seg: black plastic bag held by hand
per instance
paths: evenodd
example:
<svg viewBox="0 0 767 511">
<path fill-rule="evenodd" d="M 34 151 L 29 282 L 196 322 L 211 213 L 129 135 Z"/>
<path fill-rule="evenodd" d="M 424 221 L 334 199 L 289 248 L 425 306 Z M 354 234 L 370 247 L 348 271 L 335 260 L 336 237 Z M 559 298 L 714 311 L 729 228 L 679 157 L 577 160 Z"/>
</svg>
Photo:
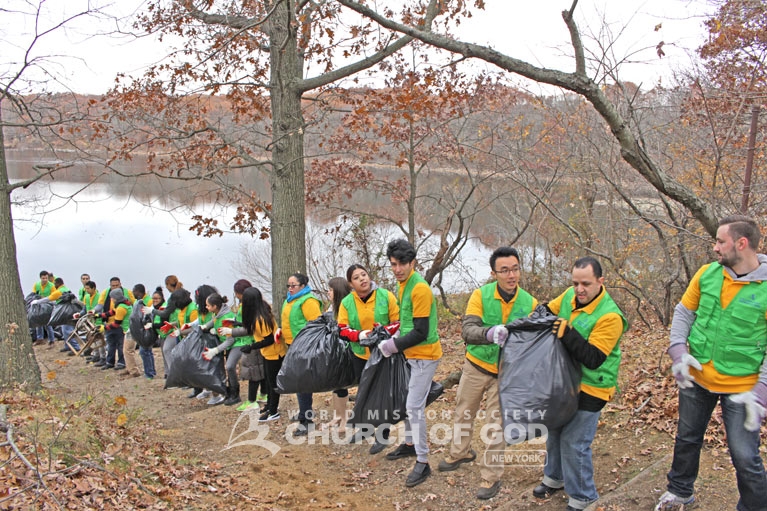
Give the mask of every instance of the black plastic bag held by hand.
<svg viewBox="0 0 767 511">
<path fill-rule="evenodd" d="M 151 326 L 152 316 L 143 314 L 143 303 L 139 301 L 133 307 L 129 320 L 129 330 L 134 341 L 141 347 L 148 349 L 153 347 L 158 337 L 157 331 Z M 150 328 L 145 328 L 148 320 Z"/>
<path fill-rule="evenodd" d="M 53 303 L 49 301 L 39 303 L 30 305 L 27 315 L 28 319 L 28 323 L 31 328 L 46 326 L 51 317 L 53 309 Z"/>
<path fill-rule="evenodd" d="M 509 336 L 501 352 L 498 382 L 504 437 L 507 443 L 513 444 L 544 435 L 548 429 L 556 429 L 569 422 L 577 411 L 581 374 L 580 364 L 574 362 L 564 346 L 552 331 L 552 326 L 557 317 L 549 312 L 544 306 L 538 306 L 530 317 L 518 319 L 508 325 Z"/>
<path fill-rule="evenodd" d="M 364 343 L 370 347 L 370 356 L 361 375 L 353 415 L 352 423 L 353 427 L 374 428 L 384 424 L 394 424 L 406 418 L 406 406 L 410 373 L 410 368 L 407 361 L 402 353 L 394 353 L 391 357 L 385 358 L 377 347 L 378 343 L 390 337 L 384 328 L 379 326 L 374 329 Z"/>
<path fill-rule="evenodd" d="M 223 356 L 219 355 L 208 361 L 202 358 L 203 348 L 212 348 L 218 346 L 218 339 L 216 335 L 208 332 L 203 332 L 198 325 L 193 325 L 192 332 L 173 348 L 170 355 L 168 375 L 165 384 L 165 388 L 180 387 L 190 387 L 206 389 L 216 393 L 226 394 L 226 374 Z"/>
<path fill-rule="evenodd" d="M 335 321 L 323 315 L 307 323 L 295 337 L 284 360 L 276 381 L 278 393 L 293 393 L 300 392 L 307 393 L 326 392 L 353 386 L 356 382 L 352 359 L 353 355 L 346 342 L 340 338 L 338 327 Z"/>
</svg>

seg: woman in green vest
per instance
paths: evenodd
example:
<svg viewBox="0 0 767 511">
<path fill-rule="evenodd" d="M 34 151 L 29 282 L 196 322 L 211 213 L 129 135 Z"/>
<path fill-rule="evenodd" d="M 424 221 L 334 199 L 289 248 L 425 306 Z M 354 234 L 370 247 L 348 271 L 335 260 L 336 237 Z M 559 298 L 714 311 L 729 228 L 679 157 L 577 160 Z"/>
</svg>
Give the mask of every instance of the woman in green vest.
<svg viewBox="0 0 767 511">
<path fill-rule="evenodd" d="M 354 264 L 347 269 L 347 279 L 352 288 L 352 292 L 341 301 L 337 318 L 339 325 L 341 337 L 347 340 L 351 349 L 355 355 L 353 360 L 356 377 L 358 381 L 370 354 L 369 348 L 360 345 L 359 341 L 366 338 L 375 325 L 385 325 L 391 335 L 399 329 L 399 308 L 395 295 L 383 288 L 378 288 L 376 284 L 371 280 L 367 271 L 362 265 Z M 370 454 L 376 454 L 385 448 L 389 435 L 389 427 L 383 427 L 380 432 L 375 434 L 376 440 L 369 450 Z M 364 434 L 351 438 L 355 441 Z M 366 434 L 373 434 L 369 430 Z M 346 404 L 344 399 L 344 409 Z"/>
<path fill-rule="evenodd" d="M 281 326 L 276 335 L 277 340 L 282 339 L 289 348 L 295 337 L 308 322 L 318 318 L 321 314 L 321 302 L 312 292 L 307 276 L 300 273 L 295 273 L 289 277 L 287 285 L 288 292 L 281 311 Z M 312 408 L 313 397 L 311 393 L 296 393 L 300 412 L 291 419 L 300 423 L 299 427 L 293 432 L 294 436 L 306 436 L 314 415 Z"/>
<path fill-rule="evenodd" d="M 219 340 L 219 346 L 212 348 L 204 348 L 202 356 L 207 360 L 213 360 L 217 355 L 226 353 L 225 367 L 228 379 L 227 394 L 223 403 L 228 406 L 232 406 L 241 402 L 239 381 L 237 373 L 237 366 L 242 354 L 240 346 L 242 346 L 241 341 L 237 340 L 228 332 L 219 331 L 225 324 L 231 324 L 236 317 L 227 304 L 228 299 L 217 293 L 213 293 L 206 298 L 206 307 L 210 315 L 205 323 L 201 323 L 203 331 L 209 331 L 216 334 Z"/>
</svg>

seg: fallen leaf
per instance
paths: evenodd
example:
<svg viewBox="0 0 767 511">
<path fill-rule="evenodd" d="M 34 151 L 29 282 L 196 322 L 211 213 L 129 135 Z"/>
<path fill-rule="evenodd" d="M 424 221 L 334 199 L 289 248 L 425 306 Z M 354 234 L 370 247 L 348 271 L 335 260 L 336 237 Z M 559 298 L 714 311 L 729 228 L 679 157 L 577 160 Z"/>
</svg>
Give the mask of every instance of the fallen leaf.
<svg viewBox="0 0 767 511">
<path fill-rule="evenodd" d="M 56 378 L 57 374 L 55 371 L 49 371 L 47 374 L 47 378 L 48 380 L 52 380 Z"/>
<path fill-rule="evenodd" d="M 121 406 L 125 406 L 127 404 L 127 400 L 125 397 L 121 396 L 117 396 L 116 398 L 115 396 L 115 403 Z"/>
<path fill-rule="evenodd" d="M 125 413 L 121 413 L 117 418 L 116 422 L 118 426 L 122 426 L 126 424 L 128 420 L 127 416 Z"/>
</svg>

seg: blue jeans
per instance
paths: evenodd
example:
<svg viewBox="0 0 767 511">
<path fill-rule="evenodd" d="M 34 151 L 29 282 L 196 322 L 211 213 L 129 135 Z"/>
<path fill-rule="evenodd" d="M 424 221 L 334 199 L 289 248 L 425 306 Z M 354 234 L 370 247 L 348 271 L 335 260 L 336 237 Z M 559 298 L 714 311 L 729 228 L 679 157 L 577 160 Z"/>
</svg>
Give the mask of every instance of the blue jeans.
<svg viewBox="0 0 767 511">
<path fill-rule="evenodd" d="M 142 360 L 143 365 L 144 369 L 144 375 L 148 378 L 154 378 L 156 374 L 155 364 L 153 352 L 151 348 L 139 347 L 139 354 Z"/>
<path fill-rule="evenodd" d="M 745 429 L 745 405 L 732 403 L 730 394 L 720 394 L 711 392 L 694 383 L 692 388 L 679 390 L 679 417 L 672 466 L 667 476 L 669 491 L 683 498 L 691 496 L 694 490 L 694 483 L 698 474 L 700 455 L 706 429 L 715 405 L 719 402 L 721 407 L 731 459 L 736 471 L 737 484 L 740 496 L 736 510 L 745 511 L 767 510 L 767 480 L 764 467 L 759 451 L 760 438 L 759 431 L 750 432 Z"/>
<path fill-rule="evenodd" d="M 595 435 L 601 411 L 594 412 L 578 410 L 573 418 L 562 428 L 555 430 L 549 430 L 546 443 L 547 453 L 547 462 L 545 467 L 543 483 L 551 487 L 560 488 L 564 485 L 565 491 L 570 498 L 569 506 L 582 510 L 599 497 L 594 483 L 591 445 Z"/>
<path fill-rule="evenodd" d="M 125 362 L 123 349 L 124 339 L 124 332 L 120 329 L 112 329 L 106 331 L 105 336 L 106 344 L 107 348 L 106 363 L 107 366 L 114 366 L 116 355 L 117 357 L 117 364 L 125 366 Z"/>
<path fill-rule="evenodd" d="M 69 344 L 76 350 L 80 351 L 80 346 L 78 340 L 78 336 L 76 335 L 72 336 L 70 340 L 69 337 L 74 330 L 74 326 L 70 325 L 62 325 L 61 328 L 63 338 L 65 342 L 69 339 Z"/>
<path fill-rule="evenodd" d="M 48 343 L 54 343 L 55 337 L 54 330 L 52 326 L 42 326 L 40 327 L 36 327 L 35 332 L 36 339 L 40 339 L 41 340 L 45 337 L 47 332 Z"/>
<path fill-rule="evenodd" d="M 314 417 L 314 413 L 312 409 L 313 401 L 313 397 L 312 393 L 297 393 L 297 398 L 299 409 L 298 420 L 303 423 L 312 421 Z"/>
</svg>

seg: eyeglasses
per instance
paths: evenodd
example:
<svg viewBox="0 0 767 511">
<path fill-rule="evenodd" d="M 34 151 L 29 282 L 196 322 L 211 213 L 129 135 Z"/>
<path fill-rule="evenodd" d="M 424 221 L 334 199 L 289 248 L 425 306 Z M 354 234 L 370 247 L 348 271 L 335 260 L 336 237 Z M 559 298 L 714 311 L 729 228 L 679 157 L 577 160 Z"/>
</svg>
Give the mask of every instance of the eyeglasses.
<svg viewBox="0 0 767 511">
<path fill-rule="evenodd" d="M 300 287 L 300 284 L 287 284 L 286 288 L 290 289 L 298 287 Z"/>
<path fill-rule="evenodd" d="M 494 273 L 498 275 L 504 276 L 509 274 L 510 273 L 516 273 L 514 274 L 520 273 L 520 269 L 519 267 L 516 267 L 512 268 L 503 268 L 499 270 L 494 270 Z"/>
</svg>

